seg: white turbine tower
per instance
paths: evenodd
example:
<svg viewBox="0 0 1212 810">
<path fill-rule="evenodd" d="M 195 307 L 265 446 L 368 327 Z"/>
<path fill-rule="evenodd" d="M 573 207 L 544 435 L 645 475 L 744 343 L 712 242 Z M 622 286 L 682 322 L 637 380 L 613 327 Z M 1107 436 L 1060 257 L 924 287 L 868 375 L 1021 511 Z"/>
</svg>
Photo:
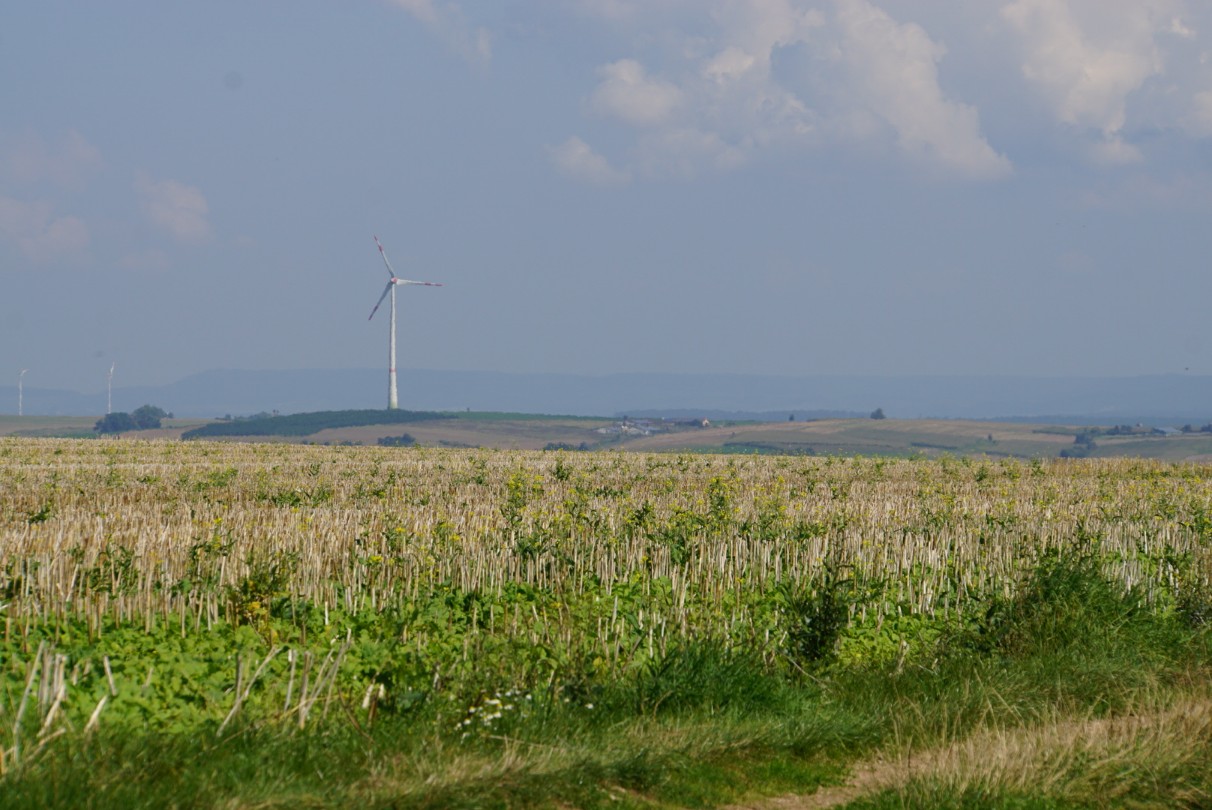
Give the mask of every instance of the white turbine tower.
<svg viewBox="0 0 1212 810">
<path fill-rule="evenodd" d="M 112 413 L 112 381 L 116 364 L 115 362 L 111 363 L 111 367 L 107 375 L 107 409 L 106 414 L 108 415 Z"/>
<path fill-rule="evenodd" d="M 387 258 L 384 250 L 376 235 L 374 239 L 385 264 L 389 276 L 389 280 L 380 298 L 373 309 L 368 319 L 372 319 L 385 298 L 390 294 L 391 298 L 390 313 L 389 354 L 389 388 L 388 409 L 398 409 L 396 362 L 396 299 L 395 292 L 397 286 L 408 285 L 439 287 L 444 285 L 440 283 L 402 279 L 397 277 Z"/>
<path fill-rule="evenodd" d="M 23 416 L 23 378 L 29 369 L 21 369 L 18 378 L 18 415 Z"/>
</svg>

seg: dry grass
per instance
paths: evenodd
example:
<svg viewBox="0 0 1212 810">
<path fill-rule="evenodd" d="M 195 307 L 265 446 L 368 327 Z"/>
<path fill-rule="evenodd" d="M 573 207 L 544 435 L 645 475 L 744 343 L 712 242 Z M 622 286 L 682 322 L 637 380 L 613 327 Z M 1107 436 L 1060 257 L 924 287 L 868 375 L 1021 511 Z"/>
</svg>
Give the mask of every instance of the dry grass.
<svg viewBox="0 0 1212 810">
<path fill-rule="evenodd" d="M 830 564 L 883 584 L 880 599 L 853 607 L 859 620 L 891 614 L 954 615 L 978 597 L 1011 592 L 1020 572 L 1048 549 L 1070 549 L 1095 537 L 1108 574 L 1149 597 L 1172 597 L 1181 584 L 1206 588 L 1212 568 L 1212 469 L 1127 459 L 1075 462 L 929 462 L 795 458 L 422 450 L 282 445 L 0 439 L 0 583 L 13 597 L 5 615 L 10 622 L 71 615 L 152 623 L 173 617 L 197 627 L 224 617 L 224 589 L 239 585 L 261 560 L 291 560 L 290 592 L 323 607 L 357 610 L 429 593 L 439 585 L 498 593 L 508 583 L 523 583 L 561 593 L 580 593 L 586 583 L 667 582 L 678 605 L 693 593 L 699 602 L 733 603 L 737 592 L 759 592 L 782 580 L 814 582 Z M 698 632 L 764 632 L 742 606 L 710 618 Z M 659 636 L 686 631 L 686 617 L 674 613 L 643 617 Z M 491 616 L 489 622 L 519 624 L 519 617 Z"/>
<path fill-rule="evenodd" d="M 522 420 L 499 419 L 487 420 L 457 419 L 422 421 L 397 425 L 383 425 L 325 430 L 306 438 L 309 442 L 337 444 L 347 442 L 373 446 L 380 438 L 397 436 L 406 433 L 424 446 L 467 447 L 475 448 L 484 447 L 513 450 L 538 450 L 554 442 L 577 446 L 583 443 L 595 445 L 606 437 L 595 432 L 595 428 L 611 424 L 608 420 L 589 422 L 582 420 L 563 420 L 554 418 Z"/>
<path fill-rule="evenodd" d="M 1212 700 L 1205 694 L 1138 706 L 1136 710 L 1114 717 L 1077 720 L 1061 717 L 1024 726 L 985 729 L 954 742 L 923 750 L 892 751 L 854 765 L 851 778 L 844 785 L 826 788 L 806 796 L 788 796 L 736 806 L 733 810 L 814 810 L 839 806 L 882 793 L 898 795 L 905 806 L 929 806 L 929 796 L 988 795 L 1020 795 L 1101 807 L 1151 807 L 1194 806 L 1210 797 L 1206 790 L 1212 759 Z"/>
</svg>

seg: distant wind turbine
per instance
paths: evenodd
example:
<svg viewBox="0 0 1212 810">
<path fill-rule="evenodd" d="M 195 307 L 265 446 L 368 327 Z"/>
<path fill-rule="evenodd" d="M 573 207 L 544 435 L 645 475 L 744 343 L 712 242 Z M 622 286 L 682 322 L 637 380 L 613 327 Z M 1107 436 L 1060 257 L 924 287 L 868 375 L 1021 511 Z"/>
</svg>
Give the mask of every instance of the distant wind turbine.
<svg viewBox="0 0 1212 810">
<path fill-rule="evenodd" d="M 385 264 L 389 276 L 389 280 L 381 296 L 370 314 L 368 320 L 372 319 L 385 298 L 390 294 L 391 298 L 390 313 L 389 354 L 389 390 L 388 409 L 398 409 L 396 362 L 396 287 L 403 285 L 413 285 L 437 287 L 444 286 L 440 283 L 402 279 L 397 277 L 387 258 L 383 246 L 375 235 L 374 239 Z"/>
<path fill-rule="evenodd" d="M 21 369 L 18 378 L 18 415 L 23 416 L 23 378 L 29 369 Z"/>
<path fill-rule="evenodd" d="M 108 415 L 112 413 L 112 381 L 116 364 L 115 362 L 111 363 L 111 367 L 107 375 L 107 409 L 106 414 Z"/>
</svg>

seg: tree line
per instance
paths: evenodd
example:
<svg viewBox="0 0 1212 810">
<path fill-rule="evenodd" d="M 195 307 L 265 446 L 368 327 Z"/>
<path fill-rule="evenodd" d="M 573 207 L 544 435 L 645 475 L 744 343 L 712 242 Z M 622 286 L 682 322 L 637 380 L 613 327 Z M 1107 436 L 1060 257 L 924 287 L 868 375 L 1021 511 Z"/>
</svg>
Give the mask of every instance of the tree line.
<svg viewBox="0 0 1212 810">
<path fill-rule="evenodd" d="M 155 429 L 160 428 L 162 419 L 167 418 L 172 418 L 172 414 L 156 406 L 146 404 L 130 412 L 112 412 L 97 421 L 94 426 L 94 431 L 103 434 Z"/>
</svg>

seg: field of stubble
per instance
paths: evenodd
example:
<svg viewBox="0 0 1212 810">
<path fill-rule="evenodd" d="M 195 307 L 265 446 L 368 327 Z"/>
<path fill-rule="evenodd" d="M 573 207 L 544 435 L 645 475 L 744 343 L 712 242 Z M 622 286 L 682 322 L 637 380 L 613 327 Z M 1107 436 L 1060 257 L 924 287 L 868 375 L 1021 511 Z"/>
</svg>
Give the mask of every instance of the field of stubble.
<svg viewBox="0 0 1212 810">
<path fill-rule="evenodd" d="M 1128 460 L 1042 462 L 448 450 L 0 438 L 0 807 L 54 804 L 325 806 L 357 801 L 373 806 L 709 806 L 787 792 L 861 806 L 1099 806 L 1113 784 L 1139 806 L 1203 805 L 1212 740 L 1206 627 L 1212 611 L 1212 466 Z M 1040 756 L 1025 755 L 1031 734 L 1072 741 Z M 882 770 L 908 756 L 918 766 Z"/>
</svg>

